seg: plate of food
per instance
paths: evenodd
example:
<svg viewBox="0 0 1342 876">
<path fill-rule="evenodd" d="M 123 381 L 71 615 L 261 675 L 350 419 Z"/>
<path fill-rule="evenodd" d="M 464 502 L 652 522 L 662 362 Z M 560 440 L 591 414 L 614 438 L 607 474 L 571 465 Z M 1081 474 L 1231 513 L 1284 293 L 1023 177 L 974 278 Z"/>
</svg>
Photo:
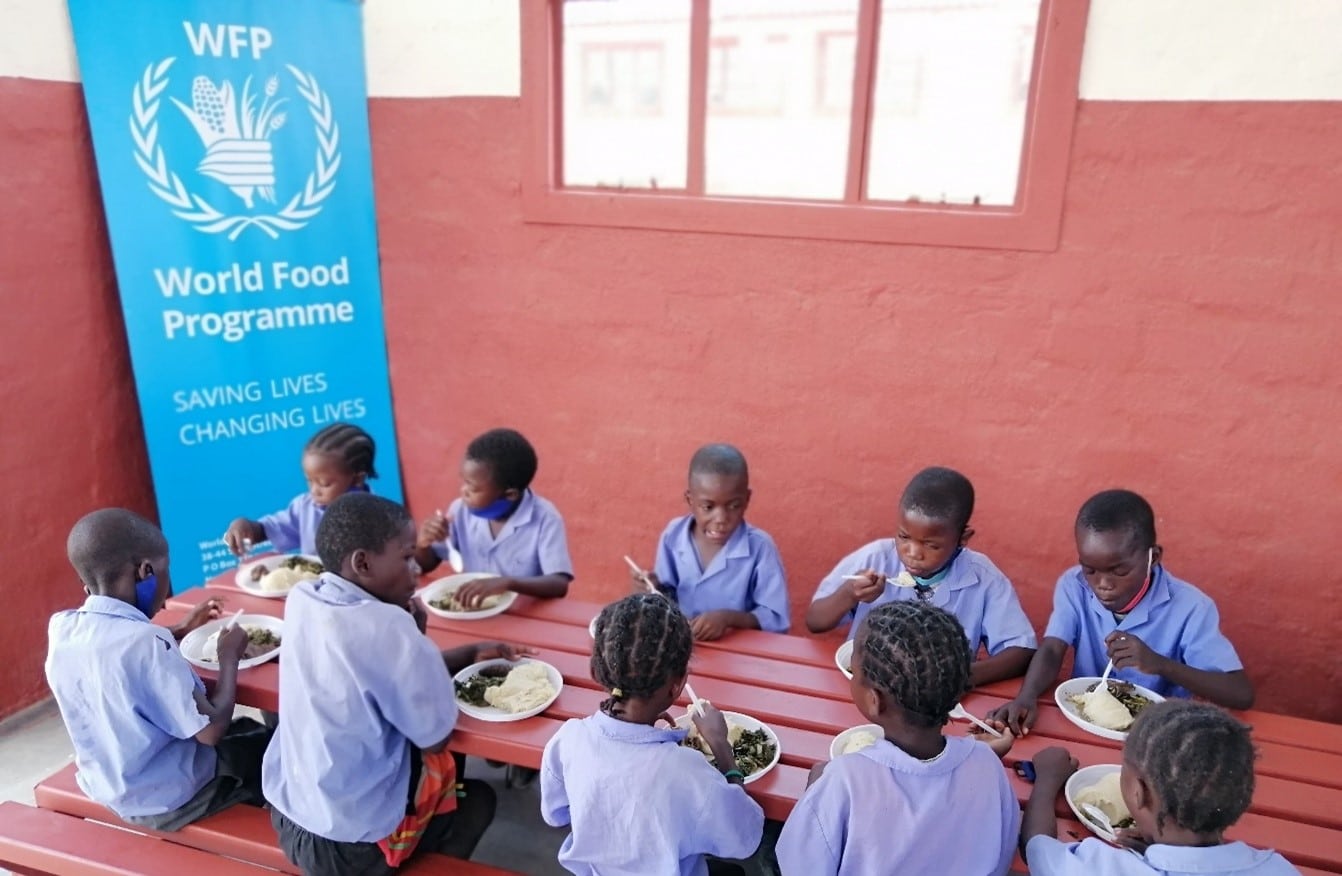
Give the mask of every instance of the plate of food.
<svg viewBox="0 0 1342 876">
<path fill-rule="evenodd" d="M 780 760 L 781 748 L 777 734 L 767 725 L 749 716 L 734 712 L 723 712 L 728 728 L 728 734 L 738 766 L 744 777 L 744 783 L 749 784 L 761 778 L 773 769 Z M 686 713 L 676 720 L 676 726 L 690 731 L 682 745 L 693 748 L 702 753 L 712 763 L 714 759 L 709 748 Z"/>
<path fill-rule="evenodd" d="M 854 643 L 851 638 L 840 645 L 835 654 L 835 662 L 837 666 L 847 679 L 851 679 L 853 675 L 851 667 Z"/>
<path fill-rule="evenodd" d="M 241 565 L 235 576 L 235 583 L 241 589 L 253 595 L 265 598 L 285 598 L 299 581 L 317 578 L 324 570 L 319 558 L 311 555 L 295 554 L 264 557 Z"/>
<path fill-rule="evenodd" d="M 456 591 L 466 583 L 480 579 L 498 577 L 492 573 L 465 573 L 451 575 L 434 582 L 419 592 L 419 597 L 429 612 L 445 618 L 457 620 L 476 620 L 495 616 L 507 611 L 516 599 L 517 593 L 509 592 L 488 597 L 476 608 L 467 608 L 456 597 Z"/>
<path fill-rule="evenodd" d="M 281 619 L 263 615 L 244 615 L 237 619 L 238 624 L 247 630 L 250 641 L 239 663 L 239 669 L 247 669 L 269 661 L 279 656 L 283 634 L 283 623 Z M 199 668 L 213 670 L 218 670 L 217 645 L 218 639 L 225 626 L 231 622 L 233 618 L 222 618 L 207 623 L 187 634 L 180 643 L 180 652 L 190 663 Z"/>
<path fill-rule="evenodd" d="M 1097 690 L 1100 680 L 1096 677 L 1080 677 L 1068 680 L 1058 685 L 1055 691 L 1055 701 L 1067 719 L 1088 732 L 1104 738 L 1119 741 L 1126 739 L 1128 729 L 1142 709 L 1154 703 L 1163 701 L 1164 697 L 1144 687 L 1111 678 L 1107 682 L 1105 691 Z"/>
<path fill-rule="evenodd" d="M 1112 827 L 1120 829 L 1133 827 L 1135 823 L 1121 794 L 1120 783 L 1121 766 L 1117 764 L 1102 764 L 1082 768 L 1070 776 L 1064 787 L 1064 794 L 1070 807 L 1078 819 L 1099 837 L 1112 843 L 1117 843 L 1117 837 L 1097 818 L 1084 809 L 1087 804 L 1103 812 Z"/>
<path fill-rule="evenodd" d="M 875 724 L 864 724 L 843 731 L 835 736 L 830 745 L 830 755 L 831 759 L 859 751 L 872 745 L 885 736 L 883 728 Z"/>
<path fill-rule="evenodd" d="M 539 660 L 523 659 L 515 662 L 500 658 L 476 663 L 458 672 L 453 679 L 458 706 L 463 713 L 484 721 L 507 722 L 518 721 L 540 714 L 556 700 L 563 687 L 562 675 L 554 666 Z"/>
</svg>

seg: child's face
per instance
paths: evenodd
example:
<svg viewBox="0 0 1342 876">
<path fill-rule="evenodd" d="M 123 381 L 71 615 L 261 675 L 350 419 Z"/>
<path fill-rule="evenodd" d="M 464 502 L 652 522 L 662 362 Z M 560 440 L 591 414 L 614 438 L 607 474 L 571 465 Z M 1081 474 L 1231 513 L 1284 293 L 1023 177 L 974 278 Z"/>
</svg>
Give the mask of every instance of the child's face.
<svg viewBox="0 0 1342 876">
<path fill-rule="evenodd" d="M 408 608 L 415 591 L 418 567 L 414 560 L 416 541 L 416 530 L 413 522 L 407 522 L 400 533 L 385 544 L 380 552 L 364 552 L 361 562 L 355 563 L 355 570 L 362 588 L 384 602 Z"/>
<path fill-rule="evenodd" d="M 1130 603 L 1144 583 L 1148 568 L 1148 549 L 1127 530 L 1096 532 L 1083 526 L 1076 529 L 1075 536 L 1082 575 L 1102 605 L 1110 612 L 1119 611 Z"/>
<path fill-rule="evenodd" d="M 365 476 L 351 472 L 342 459 L 334 453 L 313 451 L 303 454 L 302 465 L 312 499 L 318 506 L 325 507 L 357 485 L 362 485 Z"/>
<path fill-rule="evenodd" d="M 463 502 L 468 509 L 479 510 L 486 508 L 501 498 L 505 498 L 515 501 L 521 493 L 515 489 L 504 490 L 496 483 L 492 467 L 489 463 L 467 458 L 463 460 L 460 472 L 462 483 L 460 494 Z"/>
<path fill-rule="evenodd" d="M 1145 785 L 1139 770 L 1127 762 L 1126 757 L 1123 762 L 1120 777 L 1120 790 L 1125 805 L 1134 819 L 1134 827 L 1147 839 L 1155 835 L 1155 818 L 1147 794 L 1150 785 Z"/>
<path fill-rule="evenodd" d="M 724 544 L 741 524 L 751 496 L 748 480 L 738 475 L 724 475 L 708 473 L 698 473 L 691 477 L 685 497 L 693 515 L 696 533 L 712 544 Z"/>
<path fill-rule="evenodd" d="M 963 534 L 949 521 L 929 517 L 919 512 L 900 508 L 895 542 L 903 567 L 913 576 L 926 577 L 933 575 L 945 565 L 962 542 Z"/>
</svg>

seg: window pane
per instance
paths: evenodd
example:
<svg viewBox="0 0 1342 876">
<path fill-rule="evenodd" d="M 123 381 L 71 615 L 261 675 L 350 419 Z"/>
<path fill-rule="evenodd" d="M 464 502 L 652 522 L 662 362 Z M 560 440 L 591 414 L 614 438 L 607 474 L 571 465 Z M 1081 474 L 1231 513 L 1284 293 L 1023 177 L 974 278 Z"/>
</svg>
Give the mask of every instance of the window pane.
<svg viewBox="0 0 1342 876">
<path fill-rule="evenodd" d="M 711 7 L 705 169 L 707 194 L 839 199 L 844 195 L 856 42 L 857 0 L 713 0 Z"/>
<path fill-rule="evenodd" d="M 869 147 L 867 198 L 881 200 L 1011 205 L 1015 202 L 1040 0 L 883 0 Z"/>
<path fill-rule="evenodd" d="M 573 186 L 618 186 L 647 189 L 685 188 L 687 171 L 690 0 L 567 0 L 563 7 L 563 184 Z"/>
</svg>

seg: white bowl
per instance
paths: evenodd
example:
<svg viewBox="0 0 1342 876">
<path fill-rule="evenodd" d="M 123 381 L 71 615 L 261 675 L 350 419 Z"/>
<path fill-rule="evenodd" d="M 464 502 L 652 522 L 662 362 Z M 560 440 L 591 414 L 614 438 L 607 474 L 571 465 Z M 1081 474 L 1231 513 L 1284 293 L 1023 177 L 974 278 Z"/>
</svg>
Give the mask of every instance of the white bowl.
<svg viewBox="0 0 1342 876">
<path fill-rule="evenodd" d="M 835 663 L 846 678 L 850 679 L 854 676 L 849 668 L 851 664 L 853 652 L 853 640 L 849 639 L 840 645 L 835 654 Z"/>
<path fill-rule="evenodd" d="M 473 677 L 484 668 L 499 665 L 513 667 L 526 663 L 537 663 L 544 667 L 550 682 L 555 690 L 553 696 L 542 705 L 522 712 L 508 712 L 492 706 L 476 706 L 457 698 L 457 706 L 462 713 L 486 722 L 511 722 L 523 720 L 542 713 L 557 699 L 563 688 L 563 679 L 561 673 L 553 666 L 545 662 L 527 658 L 517 661 L 511 661 L 500 658 L 475 663 L 463 669 L 454 676 L 454 681 L 465 681 Z"/>
<path fill-rule="evenodd" d="M 594 616 L 590 621 L 588 627 L 589 634 L 593 640 L 595 640 L 596 634 L 598 616 Z"/>
<path fill-rule="evenodd" d="M 1099 677 L 1077 677 L 1058 684 L 1054 695 L 1055 701 L 1065 717 L 1077 726 L 1093 734 L 1110 740 L 1123 741 L 1128 735 L 1126 731 L 1115 731 L 1090 722 L 1081 715 L 1077 705 L 1071 701 L 1070 697 L 1083 694 L 1100 681 Z M 1163 701 L 1164 697 L 1139 685 L 1134 685 L 1135 692 L 1149 699 L 1154 703 Z"/>
<path fill-rule="evenodd" d="M 282 599 L 288 596 L 289 590 L 277 591 L 260 589 L 258 582 L 252 580 L 252 570 L 263 567 L 267 573 L 278 567 L 282 562 L 295 556 L 320 564 L 320 558 L 313 555 L 303 554 L 284 554 L 267 556 L 241 565 L 235 575 L 235 583 L 237 587 L 252 595 L 264 598 L 273 598 Z"/>
<path fill-rule="evenodd" d="M 1118 838 L 1112 833 L 1105 830 L 1091 820 L 1074 801 L 1075 796 L 1095 784 L 1108 774 L 1121 772 L 1121 766 L 1117 764 L 1102 764 L 1081 768 L 1071 775 L 1065 784 L 1064 791 L 1065 798 L 1077 819 L 1099 837 L 1115 844 Z"/>
<path fill-rule="evenodd" d="M 451 575 L 434 582 L 418 592 L 418 596 L 427 611 L 444 618 L 456 620 L 478 620 L 496 616 L 507 611 L 516 600 L 517 594 L 511 591 L 501 594 L 502 598 L 498 604 L 492 607 L 476 611 L 447 611 L 430 605 L 431 600 L 438 599 L 456 590 L 468 582 L 486 578 L 500 577 L 492 573 L 463 573 Z"/>
<path fill-rule="evenodd" d="M 841 732 L 834 737 L 830 746 L 830 758 L 835 759 L 843 755 L 845 747 L 851 737 L 860 732 L 872 733 L 878 741 L 884 737 L 884 729 L 877 724 L 865 724 L 850 728 Z"/>
<path fill-rule="evenodd" d="M 192 631 L 181 640 L 179 648 L 183 656 L 193 665 L 199 668 L 218 671 L 219 663 L 204 659 L 204 645 L 214 632 L 223 628 L 232 618 L 228 617 L 211 621 Z M 283 620 L 265 615 L 252 615 L 244 614 L 238 618 L 237 623 L 244 627 L 261 627 L 270 631 L 281 639 L 281 645 L 257 657 L 240 661 L 238 665 L 240 670 L 250 668 L 272 660 L 279 656 L 284 636 Z"/>
<path fill-rule="evenodd" d="M 738 725 L 749 731 L 763 730 L 775 747 L 775 753 L 771 762 L 752 774 L 744 777 L 744 784 L 749 784 L 761 778 L 772 770 L 779 762 L 782 750 L 780 741 L 774 730 L 766 724 L 752 717 L 739 713 L 726 711 L 722 713 L 729 726 Z M 688 712 L 676 720 L 676 726 L 682 729 L 689 729 L 691 725 L 691 719 Z"/>
</svg>

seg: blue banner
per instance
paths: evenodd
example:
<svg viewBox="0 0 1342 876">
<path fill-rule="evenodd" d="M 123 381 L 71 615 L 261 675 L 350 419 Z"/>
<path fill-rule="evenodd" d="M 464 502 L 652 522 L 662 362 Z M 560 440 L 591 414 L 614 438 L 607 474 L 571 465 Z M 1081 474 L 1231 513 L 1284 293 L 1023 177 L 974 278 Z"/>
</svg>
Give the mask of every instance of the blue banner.
<svg viewBox="0 0 1342 876">
<path fill-rule="evenodd" d="M 299 460 L 308 437 L 332 422 L 351 422 L 370 432 L 377 444 L 375 492 L 401 500 L 384 336 L 367 116 L 361 7 L 352 0 L 68 0 L 159 511 L 172 553 L 175 585 L 186 588 L 235 564 L 220 538 L 233 517 L 257 517 L 283 507 L 306 487 Z"/>
</svg>

